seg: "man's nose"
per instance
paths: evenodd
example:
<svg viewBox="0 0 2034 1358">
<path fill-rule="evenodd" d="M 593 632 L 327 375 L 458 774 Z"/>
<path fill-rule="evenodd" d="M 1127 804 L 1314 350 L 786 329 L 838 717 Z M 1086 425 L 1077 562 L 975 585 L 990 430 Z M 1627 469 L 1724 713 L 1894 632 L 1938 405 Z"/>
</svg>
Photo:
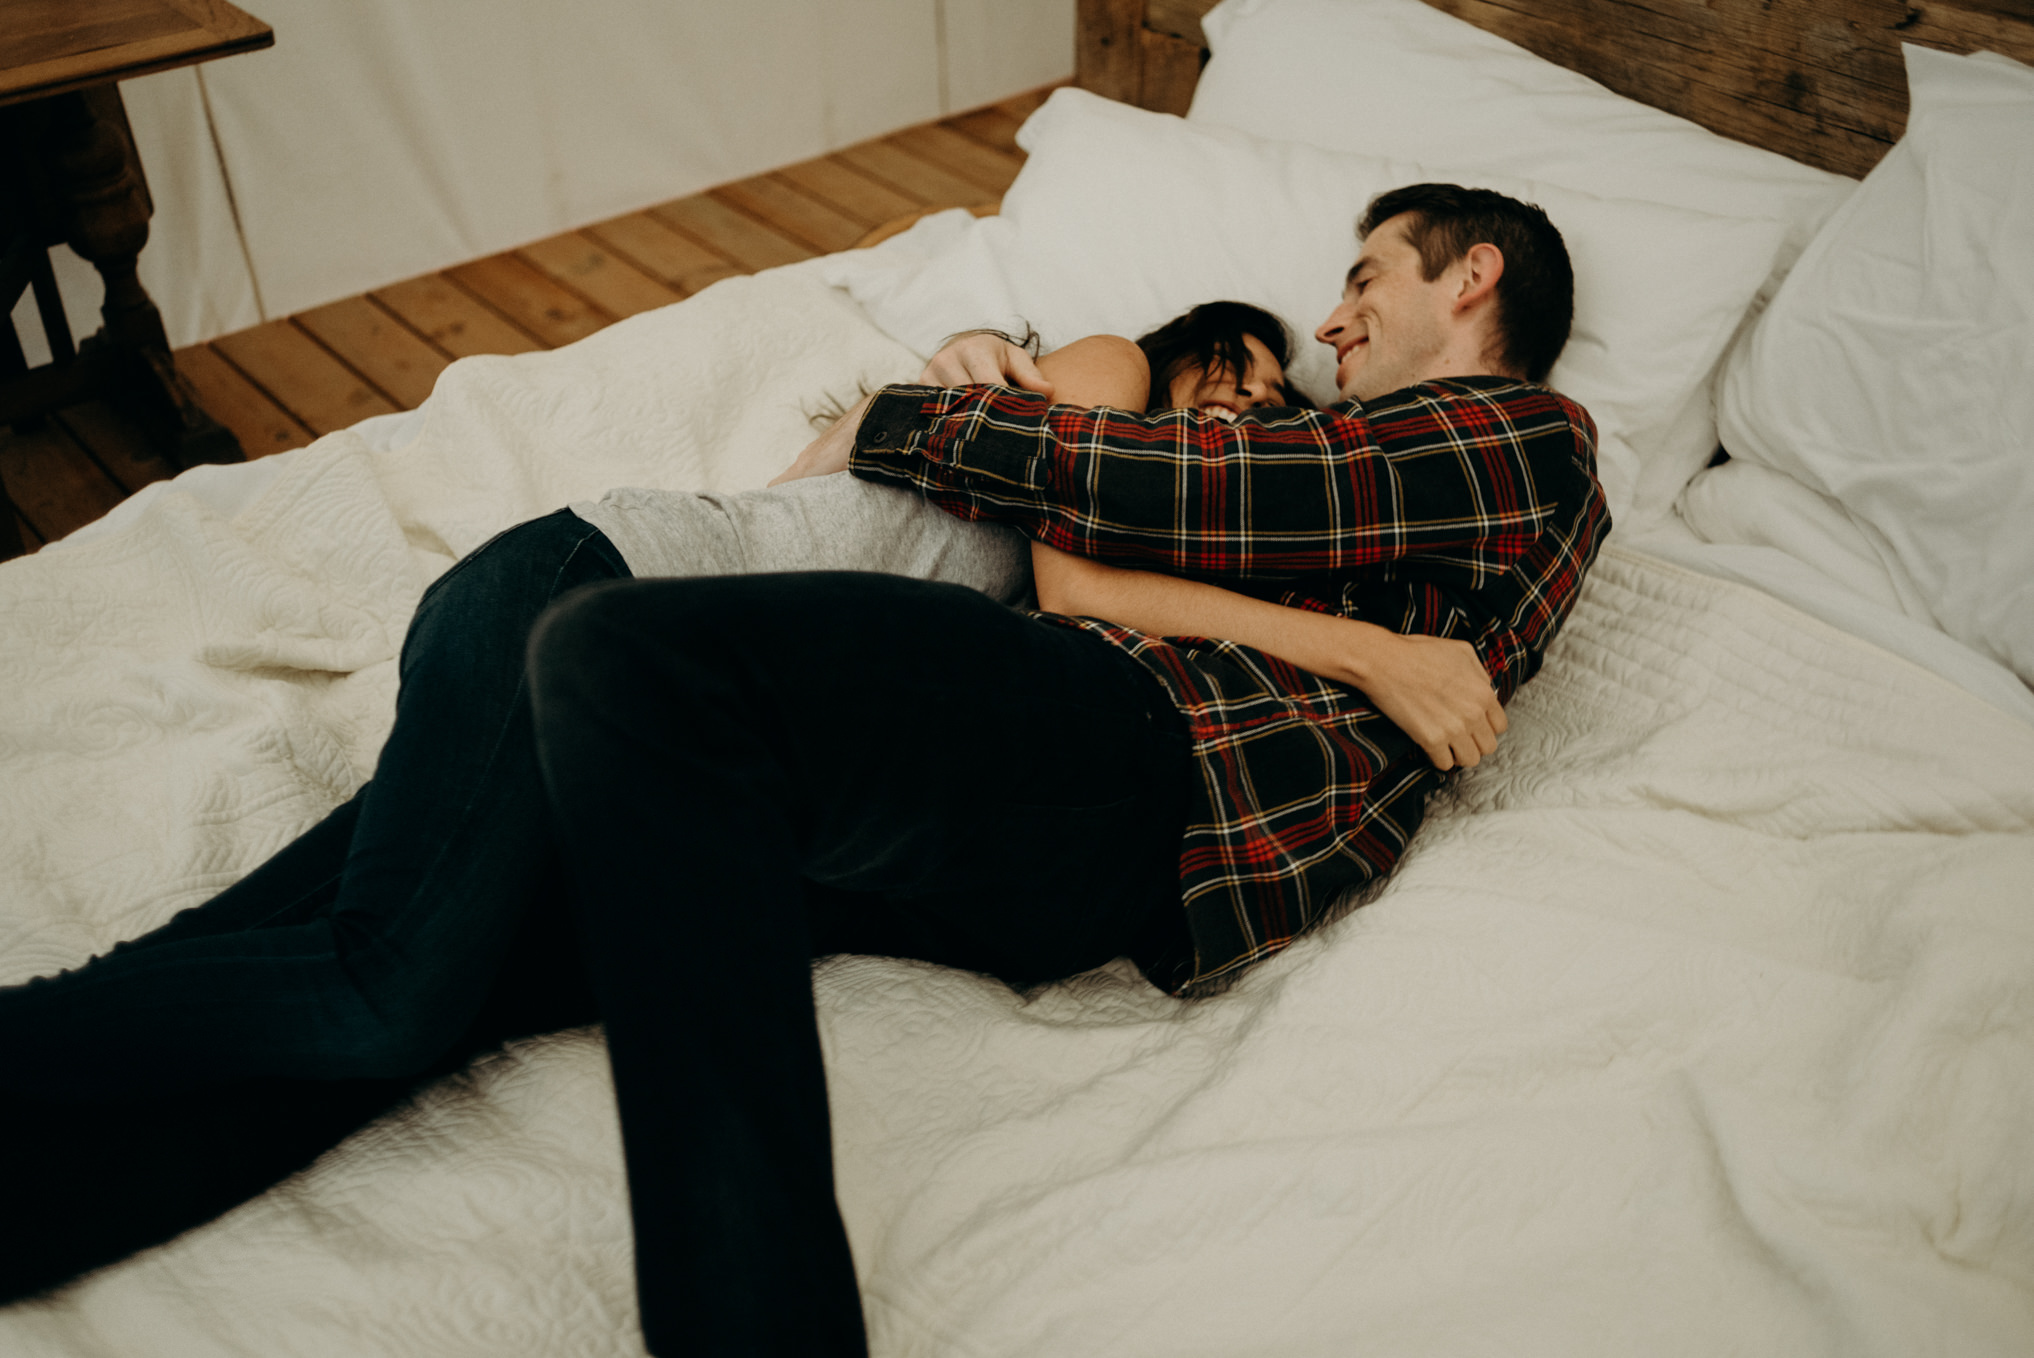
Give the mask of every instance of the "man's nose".
<svg viewBox="0 0 2034 1358">
<path fill-rule="evenodd" d="M 1333 345 L 1339 335 L 1346 327 L 1348 323 L 1344 307 L 1338 305 L 1314 332 L 1314 338 L 1320 343 Z"/>
</svg>

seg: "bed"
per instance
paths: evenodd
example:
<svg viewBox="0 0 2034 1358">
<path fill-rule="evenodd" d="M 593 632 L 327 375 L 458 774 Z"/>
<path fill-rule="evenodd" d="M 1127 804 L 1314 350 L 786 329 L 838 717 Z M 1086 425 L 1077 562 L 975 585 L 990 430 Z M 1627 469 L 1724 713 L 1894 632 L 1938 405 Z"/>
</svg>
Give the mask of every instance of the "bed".
<svg viewBox="0 0 2034 1358">
<path fill-rule="evenodd" d="M 1085 0 L 1081 87 L 1057 92 L 1023 132 L 1031 159 L 996 217 L 935 214 L 877 247 L 732 280 L 556 352 L 455 363 L 427 403 L 248 466 L 196 468 L 0 573 L 1 983 L 70 965 L 218 891 L 366 778 L 392 702 L 395 646 L 424 583 L 501 527 L 623 483 L 734 491 L 767 480 L 808 437 L 812 412 L 914 370 L 939 334 L 1019 318 L 1056 343 L 1095 328 L 1131 333 L 1189 302 L 1230 295 L 1271 306 L 1303 333 L 1329 305 L 1351 253 L 1353 211 L 1374 188 L 1431 177 L 1509 188 L 1546 205 L 1577 255 L 1578 332 L 1553 381 L 1592 408 L 1617 527 L 1499 753 L 1440 792 L 1399 873 L 1355 908 L 1206 1001 L 1165 998 L 1120 962 L 1023 999 L 985 978 L 897 960 L 839 957 L 816 968 L 840 1188 L 877 1355 L 2026 1354 L 2034 1332 L 2034 543 L 2034 69 L 2034 15 L 2003 2 L 1907 10 L 1576 0 L 1531 9 L 1413 0 Z M 33 1356 L 638 1354 L 619 1142 L 599 1032 L 584 1029 L 516 1044 L 435 1085 L 282 1186 L 203 1229 L 0 1316 L 0 1352 Z M 1608 87 L 1726 125 L 1733 141 Z M 1302 388 L 1328 395 L 1319 358 L 1295 367 Z"/>
</svg>

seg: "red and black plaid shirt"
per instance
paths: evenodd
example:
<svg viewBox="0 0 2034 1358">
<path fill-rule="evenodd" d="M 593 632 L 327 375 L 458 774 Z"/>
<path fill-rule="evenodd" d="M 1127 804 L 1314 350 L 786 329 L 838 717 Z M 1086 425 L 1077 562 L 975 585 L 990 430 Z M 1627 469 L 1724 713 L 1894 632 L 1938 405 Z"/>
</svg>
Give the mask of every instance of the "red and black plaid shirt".
<svg viewBox="0 0 2034 1358">
<path fill-rule="evenodd" d="M 850 466 L 859 478 L 911 487 L 957 517 L 1003 522 L 1046 544 L 1115 565 L 1164 571 L 1294 606 L 1370 621 L 1396 631 L 1466 639 L 1478 648 L 1501 700 L 1532 674 L 1569 609 L 1609 520 L 1595 472 L 1595 426 L 1581 406 L 1544 387 L 1492 376 L 1421 383 L 1368 404 L 1260 412 L 1234 425 L 1184 409 L 1152 416 L 1048 404 L 1036 395 L 1002 387 L 886 387 L 864 418 Z M 1342 892 L 1377 879 L 1399 859 L 1440 776 L 1421 750 L 1358 692 L 1236 643 L 1195 637 L 1156 638 L 1096 619 L 1038 616 L 1104 635 L 1155 673 L 1186 716 L 1202 777 L 1190 809 L 1179 863 L 1191 956 L 1136 959 L 1171 992 L 1201 991 L 1283 946 L 1320 919 Z"/>
</svg>

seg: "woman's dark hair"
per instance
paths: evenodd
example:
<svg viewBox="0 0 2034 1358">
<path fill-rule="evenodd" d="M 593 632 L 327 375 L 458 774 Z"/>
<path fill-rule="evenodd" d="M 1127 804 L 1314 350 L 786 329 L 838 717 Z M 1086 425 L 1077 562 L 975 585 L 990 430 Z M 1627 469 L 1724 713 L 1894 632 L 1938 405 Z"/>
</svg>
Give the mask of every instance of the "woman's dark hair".
<svg viewBox="0 0 2034 1358">
<path fill-rule="evenodd" d="M 1573 316 L 1574 275 L 1563 239 L 1541 208 L 1492 191 L 1449 184 L 1417 184 L 1381 193 L 1368 204 L 1356 230 L 1360 241 L 1393 217 L 1408 214 L 1407 239 L 1420 255 L 1424 279 L 1431 282 L 1479 243 L 1490 243 L 1501 252 L 1505 264 L 1496 288 L 1499 361 L 1512 372 L 1534 382 L 1543 382 L 1568 340 Z"/>
<path fill-rule="evenodd" d="M 1244 337 L 1257 337 L 1283 369 L 1290 361 L 1292 343 L 1289 331 L 1279 318 L 1260 307 L 1235 301 L 1218 301 L 1201 304 L 1135 340 L 1147 359 L 1151 376 L 1147 413 L 1170 408 L 1171 381 L 1182 371 L 1195 365 L 1211 373 L 1226 369 L 1240 378 L 1247 371 L 1251 359 Z M 1288 383 L 1281 383 L 1281 404 L 1306 404 L 1305 399 Z"/>
</svg>

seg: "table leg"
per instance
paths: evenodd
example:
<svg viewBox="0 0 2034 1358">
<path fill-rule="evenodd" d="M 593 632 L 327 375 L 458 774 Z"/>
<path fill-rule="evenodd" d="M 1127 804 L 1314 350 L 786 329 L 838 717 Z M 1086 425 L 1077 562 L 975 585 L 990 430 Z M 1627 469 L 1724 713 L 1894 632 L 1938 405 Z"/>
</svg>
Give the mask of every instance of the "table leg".
<svg viewBox="0 0 2034 1358">
<path fill-rule="evenodd" d="M 147 241 L 153 206 L 117 85 L 110 84 L 52 97 L 47 102 L 46 169 L 65 241 L 96 268 L 104 282 L 103 329 L 81 345 L 81 357 L 107 363 L 120 398 L 177 464 L 242 461 L 243 453 L 233 435 L 204 412 L 194 392 L 175 370 L 160 312 L 138 277 L 138 255 Z"/>
</svg>

